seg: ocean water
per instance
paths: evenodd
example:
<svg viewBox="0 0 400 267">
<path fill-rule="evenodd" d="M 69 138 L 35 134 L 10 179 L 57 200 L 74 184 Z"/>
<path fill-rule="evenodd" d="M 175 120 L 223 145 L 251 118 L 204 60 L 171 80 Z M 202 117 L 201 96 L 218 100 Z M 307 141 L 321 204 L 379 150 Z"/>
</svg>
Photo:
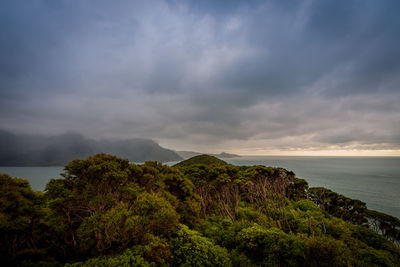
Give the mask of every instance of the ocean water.
<svg viewBox="0 0 400 267">
<path fill-rule="evenodd" d="M 368 208 L 384 212 L 400 218 L 400 157 L 315 157 L 273 156 L 247 156 L 245 157 L 225 159 L 224 160 L 235 165 L 263 165 L 277 167 L 282 167 L 293 171 L 297 177 L 306 179 L 310 186 L 322 186 L 349 197 L 361 200 L 367 203 Z M 13 177 L 27 178 L 30 182 L 33 190 L 44 190 L 46 184 L 52 178 L 59 178 L 64 168 L 60 166 L 52 167 L 0 167 L 0 173 L 6 173 Z M 171 161 L 168 165 L 174 165 Z"/>
<path fill-rule="evenodd" d="M 15 177 L 27 179 L 30 183 L 33 190 L 37 191 L 39 190 L 43 191 L 46 185 L 50 179 L 55 178 L 61 178 L 61 173 L 63 172 L 64 166 L 36 167 L 16 167 L 0 166 L 0 173 L 7 174 L 12 177 Z"/>
</svg>

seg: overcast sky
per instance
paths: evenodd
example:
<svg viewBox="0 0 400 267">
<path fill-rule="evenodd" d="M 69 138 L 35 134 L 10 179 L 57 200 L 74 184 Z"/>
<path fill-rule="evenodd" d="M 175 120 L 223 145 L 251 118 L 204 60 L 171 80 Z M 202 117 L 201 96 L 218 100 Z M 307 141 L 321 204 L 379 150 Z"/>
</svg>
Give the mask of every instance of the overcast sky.
<svg viewBox="0 0 400 267">
<path fill-rule="evenodd" d="M 94 138 L 122 138 L 141 137 L 154 139 L 164 146 L 175 149 L 208 152 L 226 151 L 247 154 L 338 154 L 381 155 L 400 154 L 400 0 L 291 1 L 72 1 L 9 0 L 0 3 L 0 128 L 15 132 L 53 135 L 73 131 Z"/>
</svg>

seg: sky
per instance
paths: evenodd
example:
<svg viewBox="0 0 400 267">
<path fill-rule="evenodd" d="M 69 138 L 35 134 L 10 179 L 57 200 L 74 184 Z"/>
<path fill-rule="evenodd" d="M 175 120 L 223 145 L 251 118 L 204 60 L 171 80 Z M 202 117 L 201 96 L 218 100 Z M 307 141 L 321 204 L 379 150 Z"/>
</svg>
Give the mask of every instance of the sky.
<svg viewBox="0 0 400 267">
<path fill-rule="evenodd" d="M 74 132 L 98 139 L 104 138 L 121 139 L 139 137 L 153 139 L 165 147 L 180 150 L 191 150 L 211 153 L 224 151 L 246 155 L 400 155 L 400 1 L 353 0 L 277 1 L 148 1 L 7 0 L 0 2 L 0 128 L 17 133 L 52 135 Z"/>
</svg>

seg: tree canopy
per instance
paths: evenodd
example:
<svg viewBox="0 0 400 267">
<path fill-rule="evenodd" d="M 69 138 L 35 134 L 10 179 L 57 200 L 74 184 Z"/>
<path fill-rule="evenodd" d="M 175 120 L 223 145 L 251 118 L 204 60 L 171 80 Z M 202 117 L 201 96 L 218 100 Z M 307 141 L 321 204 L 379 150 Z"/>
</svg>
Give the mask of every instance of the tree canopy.
<svg viewBox="0 0 400 267">
<path fill-rule="evenodd" d="M 397 218 L 378 212 L 369 210 L 363 202 L 351 199 L 324 188 L 309 188 L 306 181 L 295 177 L 294 173 L 284 169 L 261 166 L 236 166 L 207 159 L 201 163 L 196 159 L 190 164 L 182 164 L 171 167 L 155 162 L 148 162 L 138 165 L 112 155 L 100 154 L 82 160 L 74 160 L 67 165 L 61 179 L 52 179 L 47 185 L 45 192 L 33 192 L 27 180 L 0 175 L 0 257 L 4 264 L 26 266 L 233 266 L 400 266 L 399 232 L 400 224 Z"/>
</svg>

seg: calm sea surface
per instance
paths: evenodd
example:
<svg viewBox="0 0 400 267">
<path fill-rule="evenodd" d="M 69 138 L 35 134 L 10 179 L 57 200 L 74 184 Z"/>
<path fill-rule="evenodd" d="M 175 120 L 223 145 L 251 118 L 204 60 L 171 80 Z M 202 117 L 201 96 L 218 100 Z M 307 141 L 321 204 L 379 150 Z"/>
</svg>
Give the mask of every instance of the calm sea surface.
<svg viewBox="0 0 400 267">
<path fill-rule="evenodd" d="M 362 200 L 367 203 L 368 208 L 384 212 L 400 218 L 400 157 L 311 157 L 257 156 L 251 157 L 247 156 L 238 158 L 224 159 L 228 162 L 235 165 L 262 165 L 278 167 L 282 167 L 295 172 L 297 177 L 306 179 L 310 186 L 322 186 L 349 197 Z M 0 167 L 0 173 L 6 173 L 11 176 L 25 178 L 29 180 L 34 190 L 44 190 L 46 183 L 52 178 L 58 178 L 64 167 Z"/>
<path fill-rule="evenodd" d="M 44 190 L 46 185 L 50 179 L 55 178 L 61 178 L 60 174 L 63 172 L 63 166 L 39 167 L 12 167 L 0 166 L 0 173 L 5 173 L 12 177 L 16 177 L 23 178 L 27 179 L 30 183 L 33 190 L 37 191 L 38 190 Z"/>
</svg>

